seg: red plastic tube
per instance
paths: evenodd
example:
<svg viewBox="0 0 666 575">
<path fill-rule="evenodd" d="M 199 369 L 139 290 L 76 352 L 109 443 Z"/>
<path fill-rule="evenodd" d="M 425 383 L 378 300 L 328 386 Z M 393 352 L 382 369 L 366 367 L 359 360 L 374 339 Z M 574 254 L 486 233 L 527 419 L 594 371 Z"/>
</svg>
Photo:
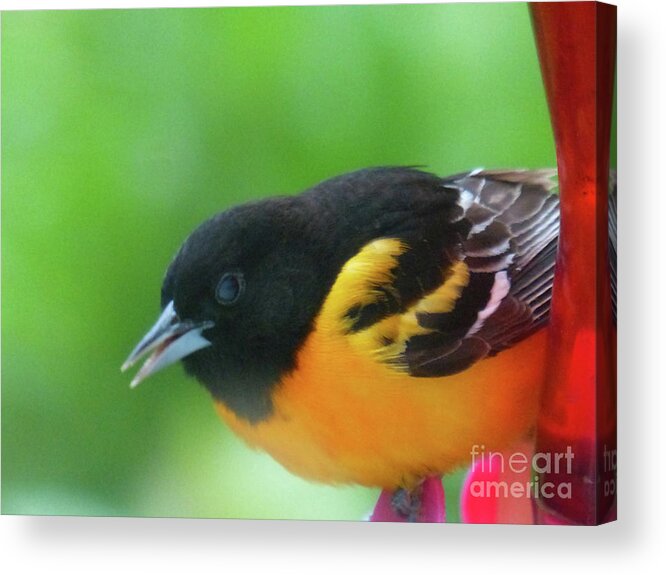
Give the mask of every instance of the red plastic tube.
<svg viewBox="0 0 666 575">
<path fill-rule="evenodd" d="M 596 524 L 612 517 L 615 499 L 616 408 L 615 327 L 612 321 L 608 253 L 608 200 L 609 160 L 616 44 L 616 7 L 594 2 L 548 2 L 529 4 L 556 145 L 561 202 L 561 225 L 549 330 L 549 352 L 546 378 L 538 424 L 536 452 L 551 455 L 551 468 L 539 474 L 539 482 L 568 483 L 571 487 L 548 499 L 537 499 L 535 505 L 535 523 Z M 574 455 L 570 465 L 552 466 L 557 455 L 567 453 L 568 447 Z"/>
</svg>

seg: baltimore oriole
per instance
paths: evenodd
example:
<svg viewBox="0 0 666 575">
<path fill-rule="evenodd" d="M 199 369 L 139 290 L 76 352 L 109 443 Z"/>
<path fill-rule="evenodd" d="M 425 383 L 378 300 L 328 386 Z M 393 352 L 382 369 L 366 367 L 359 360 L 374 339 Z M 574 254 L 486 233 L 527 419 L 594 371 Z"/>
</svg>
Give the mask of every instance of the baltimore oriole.
<svg viewBox="0 0 666 575">
<path fill-rule="evenodd" d="M 131 386 L 177 360 L 212 393 L 219 416 L 251 446 L 265 450 L 294 474 L 326 483 L 356 483 L 411 494 L 425 476 L 440 475 L 468 462 L 472 445 L 498 451 L 525 436 L 534 424 L 545 359 L 545 324 L 548 318 L 559 227 L 559 205 L 552 171 L 474 171 L 443 178 L 412 168 L 388 167 L 361 170 L 330 179 L 297 196 L 271 198 L 234 207 L 207 220 L 187 238 L 168 268 L 161 290 L 162 315 L 125 362 L 124 369 L 152 351 Z M 396 498 L 398 511 L 408 514 L 409 510 Z"/>
</svg>

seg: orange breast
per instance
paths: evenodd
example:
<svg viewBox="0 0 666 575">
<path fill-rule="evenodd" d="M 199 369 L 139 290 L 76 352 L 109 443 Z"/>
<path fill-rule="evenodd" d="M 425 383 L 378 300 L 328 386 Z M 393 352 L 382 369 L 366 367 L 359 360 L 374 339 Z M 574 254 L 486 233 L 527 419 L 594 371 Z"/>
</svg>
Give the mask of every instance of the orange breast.
<svg viewBox="0 0 666 575">
<path fill-rule="evenodd" d="M 540 331 L 513 347 L 474 365 L 463 373 L 444 378 L 413 378 L 351 348 L 348 338 L 333 336 L 324 330 L 314 330 L 298 354 L 297 369 L 283 379 L 273 394 L 274 412 L 267 420 L 254 425 L 237 417 L 221 403 L 216 405 L 218 412 L 231 428 L 251 446 L 265 450 L 292 472 L 309 479 L 330 483 L 355 483 L 386 488 L 411 485 L 419 478 L 429 474 L 442 474 L 470 462 L 473 445 L 485 446 L 486 452 L 507 447 L 529 432 L 534 422 L 544 366 L 545 330 Z"/>
</svg>

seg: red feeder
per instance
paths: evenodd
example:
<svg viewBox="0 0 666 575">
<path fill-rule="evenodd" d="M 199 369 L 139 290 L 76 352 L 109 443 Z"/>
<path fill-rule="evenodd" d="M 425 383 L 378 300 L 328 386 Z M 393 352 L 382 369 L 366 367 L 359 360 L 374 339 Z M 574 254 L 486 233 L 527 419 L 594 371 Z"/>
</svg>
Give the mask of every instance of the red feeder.
<svg viewBox="0 0 666 575">
<path fill-rule="evenodd" d="M 608 208 L 609 160 L 616 44 L 616 7 L 593 2 L 548 2 L 531 4 L 530 8 L 556 144 L 561 202 L 561 225 L 550 321 L 548 366 L 538 426 L 536 453 L 565 454 L 569 447 L 574 455 L 571 466 L 561 465 L 540 474 L 539 482 L 570 483 L 571 489 L 550 499 L 538 499 L 535 506 L 535 523 L 597 524 L 612 516 L 615 500 L 616 406 L 616 330 L 612 320 L 608 246 Z"/>
</svg>

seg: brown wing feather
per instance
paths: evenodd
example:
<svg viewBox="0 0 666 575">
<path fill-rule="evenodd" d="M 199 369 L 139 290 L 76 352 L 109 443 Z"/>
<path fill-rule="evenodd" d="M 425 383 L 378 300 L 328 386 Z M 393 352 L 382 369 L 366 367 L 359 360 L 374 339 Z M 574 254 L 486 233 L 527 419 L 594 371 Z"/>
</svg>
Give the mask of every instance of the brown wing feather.
<svg viewBox="0 0 666 575">
<path fill-rule="evenodd" d="M 461 371 L 482 358 L 497 353 L 519 341 L 544 325 L 548 318 L 559 227 L 559 197 L 553 193 L 555 172 L 551 170 L 532 171 L 477 171 L 447 178 L 444 186 L 458 190 L 464 218 L 470 223 L 470 231 L 462 244 L 463 260 L 469 269 L 469 283 L 462 291 L 454 309 L 446 313 L 419 315 L 419 324 L 429 330 L 429 334 L 416 336 L 407 341 L 404 355 L 410 372 L 416 376 L 431 377 L 449 375 Z"/>
</svg>

